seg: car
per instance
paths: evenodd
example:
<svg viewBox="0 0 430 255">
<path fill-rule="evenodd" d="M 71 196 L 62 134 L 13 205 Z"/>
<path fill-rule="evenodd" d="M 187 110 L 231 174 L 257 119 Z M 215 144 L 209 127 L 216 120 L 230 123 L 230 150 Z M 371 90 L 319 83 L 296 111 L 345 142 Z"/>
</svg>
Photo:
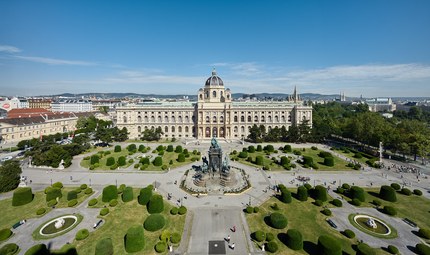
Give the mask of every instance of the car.
<svg viewBox="0 0 430 255">
<path fill-rule="evenodd" d="M 2 162 L 9 160 L 10 160 L 14 157 L 10 156 L 7 156 L 1 159 Z"/>
<path fill-rule="evenodd" d="M 103 142 L 99 142 L 101 143 L 96 143 L 95 146 L 100 147 L 108 147 L 109 145 L 110 144 Z"/>
<path fill-rule="evenodd" d="M 330 226 L 336 229 L 337 229 L 337 225 L 330 219 L 327 220 L 327 221 Z"/>
<path fill-rule="evenodd" d="M 95 229 L 104 222 L 102 221 L 104 220 L 99 220 L 98 222 L 94 224 L 93 228 Z"/>
</svg>

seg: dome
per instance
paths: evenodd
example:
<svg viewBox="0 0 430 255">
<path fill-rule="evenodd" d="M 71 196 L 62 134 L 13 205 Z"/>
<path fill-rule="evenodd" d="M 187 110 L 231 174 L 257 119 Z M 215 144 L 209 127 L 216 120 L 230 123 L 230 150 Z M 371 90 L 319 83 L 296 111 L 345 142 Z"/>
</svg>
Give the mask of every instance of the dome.
<svg viewBox="0 0 430 255">
<path fill-rule="evenodd" d="M 222 79 L 218 76 L 217 75 L 215 68 L 212 72 L 212 76 L 207 79 L 205 85 L 208 86 L 222 86 L 224 85 Z"/>
</svg>

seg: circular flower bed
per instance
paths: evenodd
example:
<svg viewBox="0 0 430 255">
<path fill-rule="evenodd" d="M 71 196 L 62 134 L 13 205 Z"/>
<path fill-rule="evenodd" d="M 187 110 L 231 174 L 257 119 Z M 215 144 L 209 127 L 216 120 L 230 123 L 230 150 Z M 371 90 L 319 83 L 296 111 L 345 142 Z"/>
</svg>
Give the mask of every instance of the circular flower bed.
<svg viewBox="0 0 430 255">
<path fill-rule="evenodd" d="M 61 216 L 53 219 L 46 223 L 40 228 L 39 233 L 41 236 L 45 237 L 49 237 L 62 233 L 66 232 L 76 226 L 78 222 L 78 217 L 74 215 L 64 215 L 66 216 Z"/>
<path fill-rule="evenodd" d="M 369 215 L 359 214 L 353 214 L 349 216 L 350 221 L 354 227 L 355 227 L 361 231 L 376 237 L 385 238 L 392 238 L 397 237 L 397 233 L 395 229 L 394 229 L 383 221 L 382 220 L 375 217 Z"/>
</svg>

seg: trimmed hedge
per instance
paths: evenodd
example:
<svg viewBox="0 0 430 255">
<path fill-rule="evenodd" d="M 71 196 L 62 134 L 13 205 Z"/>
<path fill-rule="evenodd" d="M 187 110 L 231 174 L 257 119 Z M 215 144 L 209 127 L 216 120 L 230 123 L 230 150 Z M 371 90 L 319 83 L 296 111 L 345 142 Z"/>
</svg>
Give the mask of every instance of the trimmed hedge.
<svg viewBox="0 0 430 255">
<path fill-rule="evenodd" d="M 281 190 L 280 200 L 284 203 L 291 203 L 292 201 L 292 197 L 291 193 L 288 189 L 284 188 L 282 189 Z"/>
<path fill-rule="evenodd" d="M 423 194 L 421 190 L 415 189 L 414 188 L 413 193 L 418 196 L 422 196 L 422 194 Z"/>
<path fill-rule="evenodd" d="M 106 186 L 103 190 L 102 199 L 103 202 L 109 202 L 113 199 L 117 199 L 118 197 L 118 191 L 116 186 L 114 185 L 108 185 L 110 186 Z"/>
<path fill-rule="evenodd" d="M 100 216 L 104 216 L 108 214 L 109 212 L 109 208 L 102 208 L 100 211 Z"/>
<path fill-rule="evenodd" d="M 147 205 L 149 201 L 152 196 L 152 189 L 153 189 L 152 185 L 148 185 L 147 187 L 141 189 L 140 192 L 138 199 L 138 203 L 142 205 Z"/>
<path fill-rule="evenodd" d="M 178 213 L 179 215 L 183 215 L 187 213 L 187 208 L 184 206 L 180 206 L 178 209 Z"/>
<path fill-rule="evenodd" d="M 269 242 L 275 239 L 275 235 L 273 233 L 269 232 L 270 233 L 266 233 L 266 241 Z"/>
<path fill-rule="evenodd" d="M 338 207 L 342 207 L 343 204 L 341 200 L 337 199 L 334 199 L 334 201 L 333 199 L 331 203 L 335 206 Z"/>
<path fill-rule="evenodd" d="M 321 200 L 323 202 L 327 201 L 328 197 L 327 193 L 327 189 L 324 187 L 320 185 L 318 185 L 314 188 L 313 193 L 315 201 L 316 200 Z"/>
<path fill-rule="evenodd" d="M 359 199 L 355 198 L 351 200 L 351 204 L 355 206 L 360 206 L 361 205 L 361 201 Z"/>
<path fill-rule="evenodd" d="M 48 207 L 52 207 L 56 205 L 57 203 L 58 202 L 54 199 L 55 200 L 48 201 L 47 204 Z"/>
<path fill-rule="evenodd" d="M 418 235 L 423 238 L 428 239 L 430 239 L 430 229 L 420 228 L 418 232 Z"/>
<path fill-rule="evenodd" d="M 147 211 L 151 214 L 155 213 L 159 213 L 163 212 L 164 208 L 163 197 L 160 195 L 156 194 L 156 195 L 151 196 L 147 205 Z"/>
<path fill-rule="evenodd" d="M 332 157 L 325 157 L 324 160 L 324 165 L 332 167 L 330 166 L 334 166 L 335 162 L 334 164 L 334 158 Z"/>
<path fill-rule="evenodd" d="M 383 211 L 384 213 L 389 215 L 391 216 L 395 216 L 397 213 L 396 209 L 394 207 L 390 206 L 384 206 Z"/>
<path fill-rule="evenodd" d="M 157 156 L 152 163 L 153 163 L 154 166 L 161 166 L 163 163 L 162 157 L 158 156 Z"/>
<path fill-rule="evenodd" d="M 278 244 L 274 241 L 270 241 L 272 242 L 268 242 L 266 245 L 266 249 L 268 252 L 275 253 L 278 249 Z"/>
<path fill-rule="evenodd" d="M 84 193 L 87 194 L 87 195 L 92 193 L 93 192 L 92 188 L 88 187 L 90 188 L 85 189 Z"/>
<path fill-rule="evenodd" d="M 374 249 L 365 243 L 362 243 L 362 242 L 358 244 L 356 248 L 357 248 L 357 255 L 376 255 L 376 253 L 375 249 Z"/>
<path fill-rule="evenodd" d="M 258 213 L 260 209 L 258 208 L 260 207 L 254 207 L 253 210 L 254 213 Z"/>
<path fill-rule="evenodd" d="M 75 199 L 77 199 L 77 192 L 74 190 L 73 190 L 67 193 L 67 200 L 69 201 Z"/>
<path fill-rule="evenodd" d="M 46 213 L 46 209 L 44 208 L 40 208 L 36 211 L 36 215 L 42 215 Z"/>
<path fill-rule="evenodd" d="M 133 188 L 128 186 L 128 187 L 125 188 L 122 194 L 122 201 L 124 202 L 128 202 L 133 200 Z"/>
<path fill-rule="evenodd" d="M 410 189 L 406 188 L 402 188 L 401 191 L 401 193 L 407 196 L 408 196 L 412 195 L 412 191 Z"/>
<path fill-rule="evenodd" d="M 57 197 L 60 198 L 62 197 L 62 192 L 60 188 L 48 187 L 47 191 L 46 192 L 46 200 L 47 202 L 52 200 L 56 200 Z"/>
<path fill-rule="evenodd" d="M 179 153 L 177 158 L 177 162 L 185 162 L 185 155 L 183 153 Z"/>
<path fill-rule="evenodd" d="M 397 200 L 396 193 L 394 189 L 390 186 L 384 185 L 380 188 L 379 196 L 380 198 L 390 202 L 396 202 Z"/>
<path fill-rule="evenodd" d="M 396 183 L 392 183 L 390 186 L 394 189 L 396 190 L 400 190 L 401 188 L 400 184 Z"/>
<path fill-rule="evenodd" d="M 100 159 L 100 157 L 96 154 L 97 155 L 92 155 L 90 159 L 90 165 L 98 164 Z"/>
<path fill-rule="evenodd" d="M 355 198 L 363 202 L 365 201 L 365 190 L 360 187 L 356 186 L 352 186 L 349 191 L 349 194 L 351 199 L 355 199 Z"/>
<path fill-rule="evenodd" d="M 68 207 L 73 207 L 78 203 L 77 199 L 73 199 L 69 201 L 68 202 Z"/>
<path fill-rule="evenodd" d="M 150 214 L 144 222 L 144 228 L 148 231 L 154 232 L 163 228 L 165 224 L 165 220 L 163 216 L 160 214 Z"/>
<path fill-rule="evenodd" d="M 88 185 L 86 184 L 81 184 L 80 187 L 81 190 L 84 190 L 88 188 Z"/>
<path fill-rule="evenodd" d="M 399 254 L 399 251 L 397 247 L 392 245 L 390 245 L 387 247 L 387 251 L 391 254 Z"/>
<path fill-rule="evenodd" d="M 308 199 L 308 189 L 304 186 L 299 186 L 297 190 L 297 199 L 300 201 L 307 201 Z"/>
<path fill-rule="evenodd" d="M 89 233 L 88 229 L 81 229 L 76 233 L 75 238 L 77 240 L 82 240 L 86 239 L 89 235 Z"/>
<path fill-rule="evenodd" d="M 331 236 L 325 235 L 321 235 L 318 239 L 318 249 L 321 255 L 342 255 L 342 247 L 338 240 Z"/>
<path fill-rule="evenodd" d="M 0 255 L 12 255 L 16 254 L 19 249 L 19 246 L 17 244 L 13 243 L 9 243 L 0 248 Z"/>
<path fill-rule="evenodd" d="M 167 247 L 167 244 L 164 242 L 161 241 L 159 242 L 155 245 L 155 249 L 157 253 L 161 253 L 166 251 Z"/>
<path fill-rule="evenodd" d="M 420 255 L 430 255 L 430 247 L 425 244 L 421 243 L 420 243 L 415 246 L 416 252 Z"/>
<path fill-rule="evenodd" d="M 120 145 L 116 145 L 114 148 L 114 152 L 121 152 L 122 149 Z"/>
<path fill-rule="evenodd" d="M 174 215 L 178 214 L 178 208 L 177 207 L 173 207 L 170 211 L 170 214 Z"/>
<path fill-rule="evenodd" d="M 173 244 L 178 244 L 181 240 L 181 234 L 180 234 L 176 232 L 175 232 L 171 235 L 170 240 Z"/>
<path fill-rule="evenodd" d="M 13 233 L 9 228 L 4 228 L 6 229 L 1 229 L 0 232 L 0 241 L 3 241 L 9 238 Z"/>
<path fill-rule="evenodd" d="M 303 238 L 301 232 L 295 229 L 289 229 L 286 234 L 286 243 L 285 243 L 290 249 L 295 250 L 302 250 L 303 248 Z"/>
<path fill-rule="evenodd" d="M 260 156 L 256 156 L 255 164 L 261 166 L 263 165 L 263 156 L 259 155 Z"/>
<path fill-rule="evenodd" d="M 320 200 L 315 200 L 314 204 L 317 206 L 322 206 L 323 204 L 324 203 Z"/>
<path fill-rule="evenodd" d="M 247 206 L 245 210 L 246 212 L 246 213 L 250 214 L 253 213 L 253 207 L 251 206 Z"/>
<path fill-rule="evenodd" d="M 106 162 L 106 166 L 111 166 L 115 164 L 116 162 L 115 163 L 115 158 L 113 157 L 108 157 Z"/>
<path fill-rule="evenodd" d="M 56 182 L 51 186 L 55 188 L 62 189 L 63 188 L 63 184 L 60 182 Z"/>
<path fill-rule="evenodd" d="M 104 238 L 106 239 L 102 239 L 97 242 L 95 250 L 95 255 L 112 255 L 114 254 L 114 250 L 111 238 Z"/>
<path fill-rule="evenodd" d="M 261 231 L 262 230 L 257 230 L 257 231 L 253 233 L 253 239 L 257 241 L 257 242 L 261 242 L 265 240 L 266 240 L 266 236 L 265 232 Z"/>
<path fill-rule="evenodd" d="M 33 196 L 32 189 L 29 187 L 23 187 L 16 189 L 13 193 L 12 202 L 12 206 L 19 206 L 27 204 L 33 201 Z"/>
<path fill-rule="evenodd" d="M 45 244 L 41 243 L 42 244 L 37 244 L 33 246 L 26 251 L 24 255 L 49 255 L 50 253 L 48 249 Z"/>
<path fill-rule="evenodd" d="M 97 204 L 98 203 L 98 199 L 94 198 L 88 201 L 88 206 L 93 206 Z"/>
<path fill-rule="evenodd" d="M 382 203 L 380 200 L 376 199 L 375 199 L 371 202 L 376 206 L 381 206 L 382 204 Z"/>
<path fill-rule="evenodd" d="M 118 204 L 118 200 L 116 199 L 111 199 L 113 200 L 109 201 L 109 205 L 110 207 L 114 207 Z"/>
<path fill-rule="evenodd" d="M 126 164 L 126 157 L 124 156 L 120 156 L 118 159 L 118 166 L 125 166 Z"/>
<path fill-rule="evenodd" d="M 145 244 L 144 230 L 142 226 L 143 225 L 138 225 L 129 228 L 124 238 L 125 240 L 125 248 L 126 252 L 130 253 L 137 252 L 143 249 Z"/>
<path fill-rule="evenodd" d="M 329 216 L 333 215 L 332 214 L 331 210 L 327 208 L 326 208 L 321 211 L 324 215 Z"/>
<path fill-rule="evenodd" d="M 350 239 L 355 237 L 355 233 L 351 230 L 349 229 L 347 229 L 342 232 L 344 236 L 345 236 Z"/>
<path fill-rule="evenodd" d="M 271 214 L 269 220 L 271 226 L 277 229 L 282 229 L 286 227 L 288 223 L 288 222 L 287 218 L 281 213 L 275 212 Z"/>
</svg>

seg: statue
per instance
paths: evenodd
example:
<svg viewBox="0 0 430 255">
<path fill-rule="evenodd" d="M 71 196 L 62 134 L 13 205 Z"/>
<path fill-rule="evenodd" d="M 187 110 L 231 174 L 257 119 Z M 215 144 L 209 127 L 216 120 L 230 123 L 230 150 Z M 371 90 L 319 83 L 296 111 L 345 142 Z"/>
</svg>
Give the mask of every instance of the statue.
<svg viewBox="0 0 430 255">
<path fill-rule="evenodd" d="M 54 225 L 56 229 L 60 229 L 65 224 L 65 220 L 62 218 L 56 220 Z"/>
<path fill-rule="evenodd" d="M 377 224 L 375 222 L 373 218 L 369 218 L 366 222 L 366 224 L 369 228 L 370 227 L 374 229 L 377 228 Z"/>
<path fill-rule="evenodd" d="M 215 137 L 213 137 L 211 141 L 211 149 L 212 147 L 215 148 L 220 148 L 220 147 Z"/>
<path fill-rule="evenodd" d="M 222 168 L 222 151 L 215 137 L 211 139 L 211 147 L 210 147 L 208 152 L 209 158 L 209 169 L 212 173 L 212 174 L 216 172 L 221 172 Z"/>
</svg>

